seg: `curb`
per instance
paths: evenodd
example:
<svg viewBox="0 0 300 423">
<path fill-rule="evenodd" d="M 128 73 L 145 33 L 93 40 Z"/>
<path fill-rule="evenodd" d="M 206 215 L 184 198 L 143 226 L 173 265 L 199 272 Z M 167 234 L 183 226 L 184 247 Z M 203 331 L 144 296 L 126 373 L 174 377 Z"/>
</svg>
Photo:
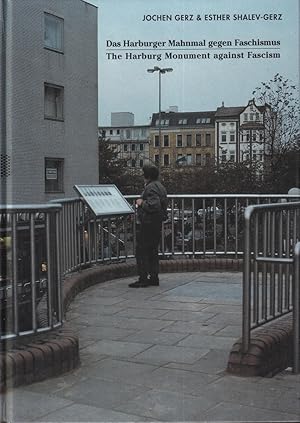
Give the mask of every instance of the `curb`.
<svg viewBox="0 0 300 423">
<path fill-rule="evenodd" d="M 293 328 L 292 315 L 290 314 L 270 323 L 264 327 L 254 330 L 251 334 L 250 344 L 247 352 L 243 354 L 242 347 L 242 342 L 241 338 L 235 342 L 229 355 L 227 370 L 229 373 L 240 376 L 264 376 L 271 377 L 287 368 L 292 366 L 293 358 Z"/>
</svg>

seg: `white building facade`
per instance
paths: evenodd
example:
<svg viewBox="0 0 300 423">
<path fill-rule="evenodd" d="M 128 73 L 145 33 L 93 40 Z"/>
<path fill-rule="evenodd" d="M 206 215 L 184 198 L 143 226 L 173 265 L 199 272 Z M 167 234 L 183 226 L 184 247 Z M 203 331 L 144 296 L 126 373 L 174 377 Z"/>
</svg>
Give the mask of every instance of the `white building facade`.
<svg viewBox="0 0 300 423">
<path fill-rule="evenodd" d="M 98 112 L 97 77 L 97 8 L 81 0 L 34 0 L 18 1 L 2 0 L 1 19 L 1 86 L 1 182 L 2 202 L 13 204 L 46 202 L 52 199 L 74 196 L 73 185 L 78 184 L 93 184 L 98 182 L 97 129 Z"/>
<path fill-rule="evenodd" d="M 215 142 L 215 155 L 217 163 L 224 163 L 228 161 L 239 162 L 264 162 L 265 142 L 264 119 L 265 107 L 256 105 L 254 100 L 249 100 L 247 107 L 225 107 L 223 105 L 217 109 L 215 116 L 216 144 Z"/>
</svg>

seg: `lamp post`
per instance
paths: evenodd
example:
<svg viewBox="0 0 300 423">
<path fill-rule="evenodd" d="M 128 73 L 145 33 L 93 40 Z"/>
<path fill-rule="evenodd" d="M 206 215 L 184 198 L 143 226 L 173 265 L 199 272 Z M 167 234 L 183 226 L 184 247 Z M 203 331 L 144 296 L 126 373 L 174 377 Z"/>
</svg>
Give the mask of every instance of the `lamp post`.
<svg viewBox="0 0 300 423">
<path fill-rule="evenodd" d="M 147 69 L 147 72 L 151 73 L 158 72 L 159 78 L 159 123 L 158 127 L 159 133 L 159 139 L 158 137 L 159 144 L 158 148 L 159 154 L 159 158 L 158 167 L 160 167 L 160 163 L 161 159 L 160 155 L 161 149 L 161 74 L 164 74 L 168 72 L 172 72 L 173 70 L 173 68 L 161 68 L 157 66 L 154 66 L 154 68 Z"/>
</svg>

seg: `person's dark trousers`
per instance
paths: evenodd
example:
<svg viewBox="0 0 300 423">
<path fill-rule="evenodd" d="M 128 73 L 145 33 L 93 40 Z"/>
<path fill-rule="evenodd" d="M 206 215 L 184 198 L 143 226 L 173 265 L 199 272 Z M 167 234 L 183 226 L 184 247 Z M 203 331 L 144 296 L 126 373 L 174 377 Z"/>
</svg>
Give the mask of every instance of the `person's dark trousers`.
<svg viewBox="0 0 300 423">
<path fill-rule="evenodd" d="M 143 282 L 147 280 L 148 275 L 150 275 L 150 283 L 158 284 L 159 280 L 158 275 L 159 271 L 159 267 L 158 248 L 161 236 L 161 223 L 156 223 L 152 224 L 147 224 L 137 225 L 136 238 L 136 258 L 138 270 L 139 280 Z"/>
</svg>

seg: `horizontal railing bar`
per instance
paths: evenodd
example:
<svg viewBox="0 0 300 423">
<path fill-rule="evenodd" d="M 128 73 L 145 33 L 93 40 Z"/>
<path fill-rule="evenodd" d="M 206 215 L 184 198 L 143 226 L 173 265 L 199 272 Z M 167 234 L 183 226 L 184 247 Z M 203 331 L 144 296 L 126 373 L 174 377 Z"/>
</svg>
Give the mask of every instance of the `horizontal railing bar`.
<svg viewBox="0 0 300 423">
<path fill-rule="evenodd" d="M 293 258 L 288 258 L 270 257 L 262 257 L 258 256 L 260 257 L 255 257 L 254 260 L 258 262 L 273 263 L 291 264 L 294 262 Z"/>
</svg>

